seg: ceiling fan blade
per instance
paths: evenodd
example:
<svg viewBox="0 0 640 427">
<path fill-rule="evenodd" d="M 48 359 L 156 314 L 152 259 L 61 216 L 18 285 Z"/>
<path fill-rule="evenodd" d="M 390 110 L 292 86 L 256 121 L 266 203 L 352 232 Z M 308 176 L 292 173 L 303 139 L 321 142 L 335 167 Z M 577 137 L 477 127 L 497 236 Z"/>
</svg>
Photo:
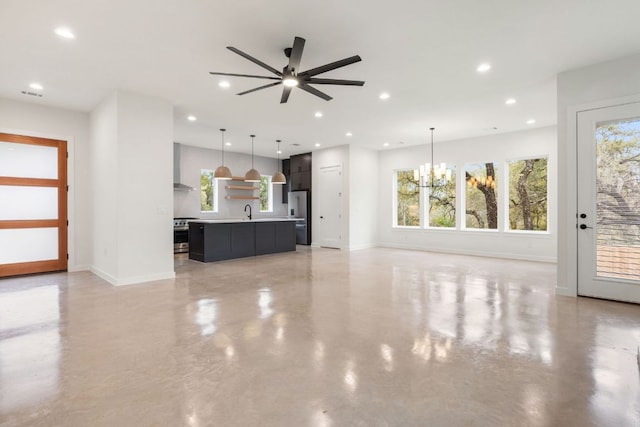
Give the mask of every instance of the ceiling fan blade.
<svg viewBox="0 0 640 427">
<path fill-rule="evenodd" d="M 307 92 L 317 96 L 327 101 L 333 99 L 332 97 L 308 85 L 304 84 L 301 84 L 297 87 Z"/>
<path fill-rule="evenodd" d="M 289 66 L 288 64 L 289 71 L 294 70 L 297 72 L 299 71 L 300 63 L 305 43 L 305 39 L 299 37 L 295 37 L 291 53 L 289 59 Z"/>
<path fill-rule="evenodd" d="M 311 78 L 305 81 L 306 83 L 315 84 L 325 84 L 340 85 L 344 85 L 363 86 L 365 82 L 363 81 L 349 80 L 329 79 L 315 78 Z"/>
<path fill-rule="evenodd" d="M 282 76 L 282 72 L 281 72 L 276 69 L 257 59 L 245 53 L 234 47 L 230 46 L 226 48 L 237 54 L 254 63 L 258 65 L 279 76 Z"/>
<path fill-rule="evenodd" d="M 352 64 L 361 61 L 360 56 L 356 55 L 351 57 L 347 58 L 328 64 L 308 70 L 299 74 L 300 77 L 307 76 L 313 76 Z"/>
<path fill-rule="evenodd" d="M 214 75 L 231 76 L 242 77 L 257 78 L 275 80 L 281 80 L 281 78 L 279 77 L 264 76 L 252 75 L 242 74 L 230 73 L 214 72 L 210 72 L 210 74 Z"/>
<path fill-rule="evenodd" d="M 280 104 L 285 103 L 287 102 L 292 89 L 292 87 L 286 86 L 285 86 L 282 94 Z"/>
<path fill-rule="evenodd" d="M 271 87 L 281 84 L 281 82 L 275 82 L 277 83 L 272 83 L 262 86 L 252 89 L 236 94 L 238 95 L 243 95 L 260 90 Z"/>
</svg>

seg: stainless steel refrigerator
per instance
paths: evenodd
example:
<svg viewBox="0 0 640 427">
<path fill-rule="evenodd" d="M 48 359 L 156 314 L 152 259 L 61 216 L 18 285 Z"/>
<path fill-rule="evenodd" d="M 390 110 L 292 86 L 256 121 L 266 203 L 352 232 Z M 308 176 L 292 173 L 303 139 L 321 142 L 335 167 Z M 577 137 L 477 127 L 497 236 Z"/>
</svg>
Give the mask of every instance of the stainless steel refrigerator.
<svg viewBox="0 0 640 427">
<path fill-rule="evenodd" d="M 288 212 L 291 217 L 302 218 L 302 221 L 296 222 L 296 244 L 311 245 L 311 196 L 309 191 L 295 191 L 288 193 Z"/>
</svg>

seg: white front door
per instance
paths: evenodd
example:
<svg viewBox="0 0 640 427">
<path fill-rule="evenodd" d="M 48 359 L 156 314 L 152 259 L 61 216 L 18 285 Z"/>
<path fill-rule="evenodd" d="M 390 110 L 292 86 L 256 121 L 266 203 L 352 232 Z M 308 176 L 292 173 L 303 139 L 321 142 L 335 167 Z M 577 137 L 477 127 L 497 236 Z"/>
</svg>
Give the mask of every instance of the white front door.
<svg viewBox="0 0 640 427">
<path fill-rule="evenodd" d="M 319 202 L 317 222 L 319 231 L 319 242 L 320 246 L 332 248 L 341 248 L 342 218 L 342 185 L 341 166 L 320 167 L 320 177 L 318 185 L 319 191 L 318 200 Z"/>
<path fill-rule="evenodd" d="M 640 303 L 640 102 L 626 104 L 578 112 L 577 128 L 578 146 L 578 204 L 577 209 L 578 245 L 578 295 Z"/>
</svg>

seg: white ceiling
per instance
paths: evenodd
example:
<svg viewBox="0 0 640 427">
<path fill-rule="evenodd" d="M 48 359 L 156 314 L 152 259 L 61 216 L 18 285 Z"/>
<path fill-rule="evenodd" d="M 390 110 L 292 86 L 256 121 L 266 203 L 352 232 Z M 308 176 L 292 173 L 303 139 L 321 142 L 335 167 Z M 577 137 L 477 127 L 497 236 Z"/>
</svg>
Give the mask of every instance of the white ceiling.
<svg viewBox="0 0 640 427">
<path fill-rule="evenodd" d="M 409 0 L 356 2 L 329 0 L 314 2 L 299 0 L 90 0 L 0 0 L 0 97 L 88 112 L 115 89 L 131 90 L 171 100 L 175 106 L 175 140 L 186 144 L 220 148 L 219 128 L 226 127 L 231 151 L 250 152 L 250 134 L 256 133 L 256 154 L 275 157 L 276 139 L 283 139 L 283 156 L 313 150 L 316 142 L 325 147 L 350 143 L 381 150 L 386 141 L 393 147 L 428 142 L 428 127 L 435 126 L 437 142 L 556 124 L 556 76 L 559 72 L 640 52 L 640 0 L 531 0 Z M 265 84 L 264 80 L 229 78 L 231 89 L 218 88 L 219 77 L 207 74 L 213 71 L 269 75 L 265 70 L 224 48 L 232 45 L 281 70 L 288 61 L 281 50 L 291 45 L 295 35 L 307 39 L 300 69 L 307 69 L 357 54 L 363 61 L 317 77 L 366 80 L 365 87 L 319 86 L 335 99 L 328 102 L 295 88 L 287 104 L 280 104 L 281 85 L 239 97 L 235 93 Z M 21 95 L 32 81 L 44 85 L 42 99 Z M 52 30 L 61 24 L 75 31 L 76 40 L 62 40 Z M 493 69 L 482 76 L 474 70 L 483 61 L 491 62 Z M 514 96 L 518 104 L 505 107 L 504 100 Z M 385 102 L 377 97 L 383 90 L 392 94 Z M 185 119 L 190 113 L 199 118 L 194 124 Z M 325 113 L 321 120 L 314 117 L 316 110 Z M 537 119 L 534 126 L 525 123 L 530 117 Z"/>
</svg>

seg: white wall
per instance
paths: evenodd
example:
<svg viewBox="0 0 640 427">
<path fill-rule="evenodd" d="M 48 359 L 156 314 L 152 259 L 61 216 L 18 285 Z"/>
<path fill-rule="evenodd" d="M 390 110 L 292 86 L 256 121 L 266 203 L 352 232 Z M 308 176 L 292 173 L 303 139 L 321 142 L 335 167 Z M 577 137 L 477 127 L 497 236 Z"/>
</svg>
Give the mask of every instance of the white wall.
<svg viewBox="0 0 640 427">
<path fill-rule="evenodd" d="M 351 198 L 350 189 L 350 181 L 349 146 L 345 145 L 313 151 L 312 154 L 312 245 L 318 246 L 321 238 L 319 225 L 321 220 L 318 207 L 323 203 L 319 196 L 318 186 L 320 183 L 320 170 L 326 167 L 341 166 L 342 170 L 342 200 L 341 249 L 348 249 L 350 246 L 350 227 L 350 202 Z M 373 205 L 371 209 L 376 209 Z"/>
<path fill-rule="evenodd" d="M 558 164 L 563 173 L 559 176 L 558 187 L 558 258 L 558 276 L 557 293 L 572 296 L 577 296 L 577 236 L 576 231 L 577 182 L 576 178 L 577 170 L 576 158 L 577 144 L 575 131 L 576 125 L 576 115 L 578 111 L 609 106 L 631 101 L 640 101 L 640 54 L 561 73 L 558 78 Z"/>
<path fill-rule="evenodd" d="M 168 101 L 132 93 L 119 91 L 105 100 L 91 115 L 92 151 L 91 164 L 93 173 L 94 237 L 94 260 L 93 271 L 113 284 L 129 284 L 174 277 L 172 231 L 173 180 L 172 171 L 173 145 L 173 107 Z"/>
<path fill-rule="evenodd" d="M 252 207 L 253 217 L 287 216 L 287 205 L 282 203 L 282 190 L 280 185 L 273 185 L 273 212 L 259 212 L 259 200 L 225 200 L 226 194 L 241 195 L 236 191 L 224 189 L 226 185 L 240 185 L 236 182 L 230 181 L 218 181 L 218 203 L 219 211 L 215 213 L 200 212 L 200 174 L 202 169 L 215 170 L 221 163 L 221 151 L 181 144 L 181 182 L 195 189 L 194 191 L 173 191 L 174 208 L 173 213 L 175 217 L 192 217 L 204 219 L 239 217 L 245 216 L 244 207 L 248 202 Z M 251 167 L 251 156 L 249 155 L 225 151 L 225 164 L 231 171 L 233 176 L 243 176 Z M 254 161 L 254 167 L 263 175 L 273 175 L 278 169 L 277 159 L 255 156 Z M 258 196 L 257 190 L 253 195 Z"/>
<path fill-rule="evenodd" d="M 68 266 L 69 271 L 74 271 L 88 269 L 91 263 L 92 256 L 91 233 L 91 191 L 89 159 L 89 114 L 42 106 L 36 103 L 15 101 L 0 98 L 0 132 L 10 133 L 41 137 L 64 140 L 68 141 L 67 149 L 69 153 L 68 166 L 68 183 L 69 187 L 68 204 L 68 217 L 69 221 L 68 240 L 69 259 Z"/>
<path fill-rule="evenodd" d="M 118 276 L 117 270 L 118 188 L 118 101 L 117 94 L 114 93 L 98 105 L 91 114 L 91 150 L 90 165 L 92 192 L 92 200 L 93 256 L 91 268 L 102 276 L 110 276 L 114 282 Z"/>
<path fill-rule="evenodd" d="M 406 248 L 509 258 L 547 261 L 554 262 L 557 256 L 556 211 L 556 187 L 557 183 L 556 150 L 556 127 L 547 127 L 532 130 L 487 136 L 485 137 L 435 143 L 434 150 L 434 161 L 456 166 L 457 186 L 464 185 L 463 170 L 465 163 L 489 162 L 494 161 L 499 163 L 499 176 L 498 189 L 504 191 L 505 187 L 499 187 L 506 174 L 505 161 L 526 157 L 541 156 L 548 156 L 548 187 L 549 191 L 548 214 L 548 233 L 523 233 L 505 232 L 505 213 L 504 198 L 499 196 L 499 231 L 477 230 L 460 230 L 465 215 L 461 215 L 461 197 L 456 197 L 458 230 L 410 229 L 393 227 L 393 189 L 394 169 L 417 168 L 419 163 L 424 163 L 428 161 L 429 144 L 379 152 L 379 181 L 378 227 L 379 245 L 387 247 Z"/>
<path fill-rule="evenodd" d="M 377 186 L 379 173 L 378 166 L 378 152 L 376 151 L 355 146 L 349 146 L 350 175 L 349 180 L 350 185 L 349 192 L 349 216 L 352 220 L 349 225 L 349 249 L 352 250 L 373 247 L 377 246 L 378 212 L 378 196 L 379 190 Z"/>
</svg>

